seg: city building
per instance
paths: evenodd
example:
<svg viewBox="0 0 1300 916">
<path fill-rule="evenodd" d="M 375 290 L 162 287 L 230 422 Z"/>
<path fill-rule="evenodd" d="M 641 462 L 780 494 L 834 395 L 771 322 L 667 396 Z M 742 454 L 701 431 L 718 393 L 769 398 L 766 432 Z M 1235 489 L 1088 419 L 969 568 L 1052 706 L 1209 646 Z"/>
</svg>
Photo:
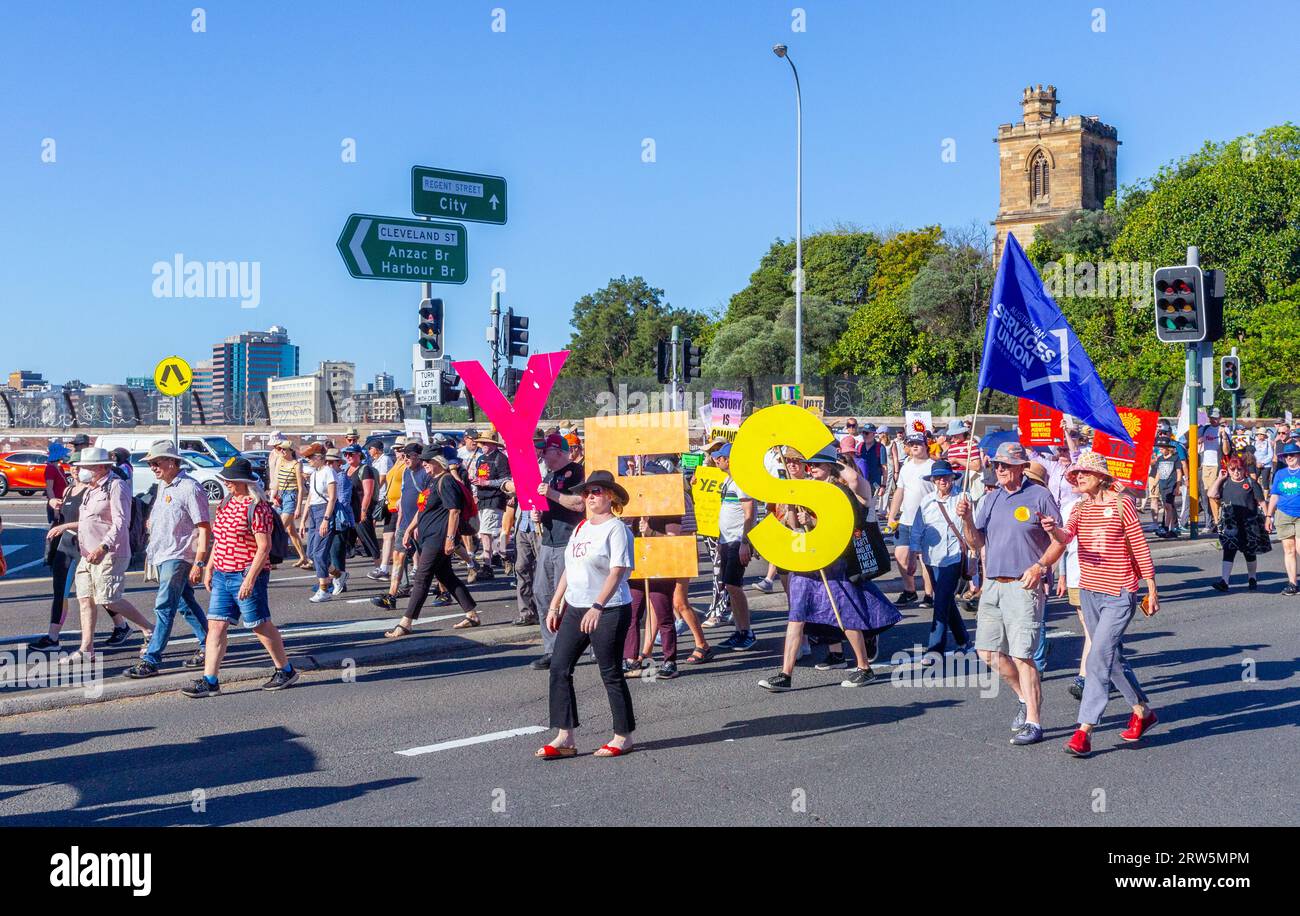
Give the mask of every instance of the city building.
<svg viewBox="0 0 1300 916">
<path fill-rule="evenodd" d="M 267 408 L 271 425 L 277 427 L 313 427 L 321 423 L 335 422 L 328 391 L 320 375 L 308 375 L 269 379 L 266 383 Z"/>
<path fill-rule="evenodd" d="M 355 364 L 351 362 L 335 361 L 321 361 L 318 366 L 316 374 L 324 384 L 325 390 L 329 392 L 337 405 L 342 405 L 352 397 L 355 386 Z"/>
<path fill-rule="evenodd" d="M 244 423 L 264 416 L 268 412 L 255 402 L 267 399 L 267 379 L 297 376 L 299 372 L 299 348 L 289 342 L 287 330 L 280 326 L 273 326 L 267 331 L 250 331 L 230 337 L 213 346 L 209 397 L 202 406 L 211 423 L 216 416 L 233 423 Z"/>
<path fill-rule="evenodd" d="M 8 381 L 8 388 L 19 391 L 39 391 L 48 390 L 49 386 L 41 373 L 29 370 L 17 370 L 10 373 Z"/>
<path fill-rule="evenodd" d="M 1021 99 L 1023 121 L 999 126 L 996 139 L 1000 166 L 1000 197 L 997 218 L 992 222 L 996 232 L 995 264 L 1008 234 L 1013 234 L 1024 248 L 1033 241 L 1036 227 L 1079 209 L 1101 210 L 1107 197 L 1117 189 L 1117 129 L 1101 122 L 1097 116 L 1058 117 L 1056 86 L 1025 87 Z"/>
<path fill-rule="evenodd" d="M 395 383 L 394 376 L 386 372 L 382 372 L 375 375 L 373 386 L 373 390 L 378 393 L 388 393 L 394 391 L 395 387 Z"/>
<path fill-rule="evenodd" d="M 351 423 L 400 424 L 405 416 L 417 416 L 413 404 L 408 405 L 406 397 L 395 391 L 381 392 L 374 390 L 356 392 L 353 397 L 353 405 Z"/>
</svg>

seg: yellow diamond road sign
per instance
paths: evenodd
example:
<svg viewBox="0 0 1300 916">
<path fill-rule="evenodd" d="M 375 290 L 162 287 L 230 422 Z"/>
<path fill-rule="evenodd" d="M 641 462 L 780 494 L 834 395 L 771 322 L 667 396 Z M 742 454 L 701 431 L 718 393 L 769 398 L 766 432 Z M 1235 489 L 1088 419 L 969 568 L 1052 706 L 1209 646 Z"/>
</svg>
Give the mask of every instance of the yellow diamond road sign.
<svg viewBox="0 0 1300 916">
<path fill-rule="evenodd" d="M 160 361 L 155 369 L 154 377 L 155 385 L 161 394 L 172 397 L 178 397 L 190 388 L 192 381 L 192 371 L 188 363 L 180 357 L 172 356 Z"/>
</svg>

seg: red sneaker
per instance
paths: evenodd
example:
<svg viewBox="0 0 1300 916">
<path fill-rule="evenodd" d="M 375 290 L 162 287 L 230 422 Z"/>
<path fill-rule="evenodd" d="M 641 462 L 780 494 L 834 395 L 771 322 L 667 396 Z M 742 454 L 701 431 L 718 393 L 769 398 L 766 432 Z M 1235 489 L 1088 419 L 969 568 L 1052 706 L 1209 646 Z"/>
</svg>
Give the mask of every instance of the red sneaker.
<svg viewBox="0 0 1300 916">
<path fill-rule="evenodd" d="M 1132 714 L 1129 721 L 1127 729 L 1121 733 L 1122 740 L 1132 742 L 1138 741 L 1148 730 L 1159 721 L 1154 711 L 1149 711 L 1145 718 Z"/>
<path fill-rule="evenodd" d="M 1089 734 L 1082 729 L 1078 729 L 1067 743 L 1065 749 L 1067 753 L 1077 757 L 1088 757 L 1091 753 L 1091 747 Z"/>
</svg>

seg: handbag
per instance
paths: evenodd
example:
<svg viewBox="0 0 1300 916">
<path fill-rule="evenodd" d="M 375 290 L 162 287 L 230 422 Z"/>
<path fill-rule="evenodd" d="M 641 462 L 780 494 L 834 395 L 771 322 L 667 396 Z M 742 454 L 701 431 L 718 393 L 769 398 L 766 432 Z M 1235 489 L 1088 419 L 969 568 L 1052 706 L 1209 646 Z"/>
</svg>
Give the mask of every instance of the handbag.
<svg viewBox="0 0 1300 916">
<path fill-rule="evenodd" d="M 942 502 L 936 502 L 949 528 L 957 538 L 962 550 L 962 556 L 960 562 L 960 579 L 972 581 L 978 569 L 978 560 L 974 552 L 970 550 L 948 514 Z"/>
</svg>

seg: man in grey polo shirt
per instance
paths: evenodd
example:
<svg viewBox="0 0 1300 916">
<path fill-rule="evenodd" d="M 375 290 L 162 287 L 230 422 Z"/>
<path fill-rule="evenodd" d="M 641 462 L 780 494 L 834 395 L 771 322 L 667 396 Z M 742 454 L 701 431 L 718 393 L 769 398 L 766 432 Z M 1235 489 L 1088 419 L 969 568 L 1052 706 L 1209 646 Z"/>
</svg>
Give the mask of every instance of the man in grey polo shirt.
<svg viewBox="0 0 1300 916">
<path fill-rule="evenodd" d="M 981 500 L 978 512 L 973 511 L 970 501 L 964 494 L 956 507 L 970 545 L 985 552 L 985 581 L 977 614 L 976 649 L 984 663 L 998 672 L 1019 698 L 1018 711 L 1012 723 L 1012 745 L 1028 745 L 1042 741 L 1040 673 L 1032 660 L 1040 637 L 1046 598 L 1043 577 L 1065 549 L 1042 530 L 1039 519 L 1046 516 L 1061 524 L 1060 510 L 1045 486 L 1025 485 L 1024 472 L 1029 458 L 1019 443 L 1009 442 L 1001 444 L 992 461 L 999 487 Z"/>
<path fill-rule="evenodd" d="M 157 491 L 149 517 L 147 559 L 158 571 L 160 584 L 155 603 L 156 622 L 148 645 L 138 664 L 124 672 L 127 677 L 139 679 L 156 675 L 178 610 L 182 613 L 198 641 L 198 651 L 183 663 L 185 668 L 202 668 L 207 634 L 207 617 L 194 596 L 193 586 L 199 582 L 211 541 L 210 515 L 207 496 L 202 487 L 181 468 L 180 457 L 169 442 L 157 442 L 150 449 L 144 458 L 158 480 Z"/>
</svg>

